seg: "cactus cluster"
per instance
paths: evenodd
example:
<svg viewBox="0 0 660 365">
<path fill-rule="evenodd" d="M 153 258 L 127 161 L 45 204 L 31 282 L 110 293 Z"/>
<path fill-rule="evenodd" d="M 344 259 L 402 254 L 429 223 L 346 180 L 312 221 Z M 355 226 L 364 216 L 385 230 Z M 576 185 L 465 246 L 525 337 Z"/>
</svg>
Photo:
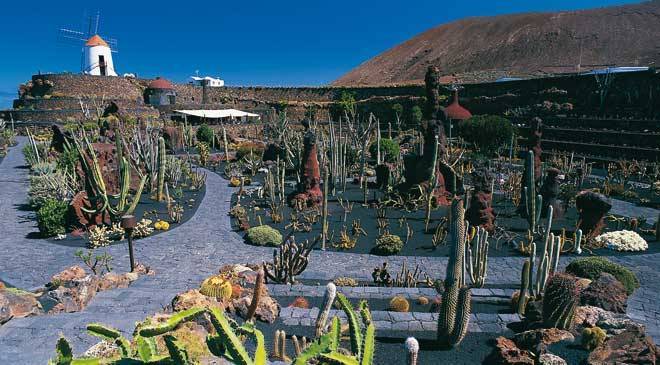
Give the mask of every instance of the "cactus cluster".
<svg viewBox="0 0 660 365">
<path fill-rule="evenodd" d="M 350 354 L 339 348 L 341 337 L 341 323 L 338 317 L 334 317 L 327 333 L 320 332 L 320 336 L 302 352 L 298 354 L 292 364 L 296 365 L 305 365 L 314 358 L 322 363 L 328 363 L 344 365 L 372 365 L 375 351 L 375 326 L 372 321 L 370 312 L 365 301 L 360 302 L 356 311 L 345 296 L 341 294 L 336 294 L 337 301 L 348 319 L 350 344 Z M 326 299 L 332 298 L 335 288 L 333 284 L 327 284 Z M 317 329 L 325 327 L 321 322 L 317 321 Z M 331 300 L 326 302 L 331 304 Z"/>
<path fill-rule="evenodd" d="M 444 283 L 445 290 L 443 294 L 438 323 L 438 341 L 442 347 L 453 347 L 461 342 L 467 332 L 471 307 L 471 295 L 470 288 L 465 285 L 465 248 L 467 239 L 466 224 L 464 217 L 465 210 L 461 199 L 454 199 L 451 208 L 450 249 L 449 259 L 446 276 Z"/>
<path fill-rule="evenodd" d="M 482 287 L 484 286 L 487 274 L 488 254 L 489 242 L 488 244 L 489 233 L 482 227 L 477 226 L 472 228 L 472 238 L 467 246 L 467 262 L 468 266 L 467 268 L 472 284 L 477 287 Z"/>
<path fill-rule="evenodd" d="M 132 214 L 139 202 L 146 180 L 146 176 L 142 177 L 140 184 L 136 192 L 132 197 L 130 206 L 128 205 L 131 174 L 129 161 L 123 155 L 123 147 L 121 138 L 117 138 L 117 152 L 119 161 L 120 193 L 116 196 L 111 195 L 107 190 L 105 180 L 94 149 L 83 131 L 82 140 L 74 137 L 74 145 L 80 157 L 81 167 L 85 173 L 88 198 L 91 204 L 91 208 L 81 208 L 86 212 L 90 214 L 101 215 L 108 213 L 112 220 L 117 221 L 122 215 Z M 117 204 L 113 205 L 110 201 L 112 197 L 117 199 Z"/>
</svg>

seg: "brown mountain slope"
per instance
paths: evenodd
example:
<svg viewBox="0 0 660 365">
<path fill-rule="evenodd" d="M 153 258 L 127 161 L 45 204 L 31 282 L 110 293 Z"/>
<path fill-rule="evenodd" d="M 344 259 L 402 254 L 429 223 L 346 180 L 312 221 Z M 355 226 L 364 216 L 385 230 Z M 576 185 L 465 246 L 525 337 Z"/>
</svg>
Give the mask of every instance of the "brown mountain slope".
<svg viewBox="0 0 660 365">
<path fill-rule="evenodd" d="M 597 65 L 639 66 L 660 65 L 660 1 L 655 1 L 621 6 L 586 10 L 549 13 L 535 13 L 469 18 L 441 25 L 418 35 L 365 62 L 335 81 L 332 85 L 373 85 L 416 82 L 423 79 L 426 68 L 430 64 L 439 66 L 443 74 L 481 73 L 487 78 L 498 77 L 505 73 L 513 75 L 527 75 L 542 72 L 572 72 L 577 70 L 576 64 L 580 63 L 583 71 Z"/>
</svg>

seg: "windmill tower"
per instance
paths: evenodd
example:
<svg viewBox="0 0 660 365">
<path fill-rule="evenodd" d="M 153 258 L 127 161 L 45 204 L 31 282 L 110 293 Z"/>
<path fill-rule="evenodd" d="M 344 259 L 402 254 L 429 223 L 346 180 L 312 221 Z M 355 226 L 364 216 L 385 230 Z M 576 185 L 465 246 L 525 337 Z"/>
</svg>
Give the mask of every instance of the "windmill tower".
<svg viewBox="0 0 660 365">
<path fill-rule="evenodd" d="M 101 76 L 117 76 L 112 57 L 112 53 L 118 52 L 116 39 L 107 37 L 101 37 L 98 33 L 100 18 L 100 14 L 98 11 L 95 16 L 90 16 L 87 33 L 67 28 L 60 28 L 58 37 L 60 42 L 76 46 L 82 45 L 81 54 L 81 72 L 85 74 Z"/>
</svg>

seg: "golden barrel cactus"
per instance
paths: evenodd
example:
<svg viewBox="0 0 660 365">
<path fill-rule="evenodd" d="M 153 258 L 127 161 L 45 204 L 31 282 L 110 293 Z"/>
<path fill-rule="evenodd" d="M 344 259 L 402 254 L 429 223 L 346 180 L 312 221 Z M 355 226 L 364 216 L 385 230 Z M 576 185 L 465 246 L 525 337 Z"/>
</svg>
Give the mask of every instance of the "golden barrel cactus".
<svg viewBox="0 0 660 365">
<path fill-rule="evenodd" d="M 217 274 L 207 278 L 202 283 L 200 287 L 200 293 L 207 296 L 216 298 L 223 301 L 226 301 L 230 299 L 233 291 L 231 282 L 226 276 L 221 274 Z"/>
</svg>

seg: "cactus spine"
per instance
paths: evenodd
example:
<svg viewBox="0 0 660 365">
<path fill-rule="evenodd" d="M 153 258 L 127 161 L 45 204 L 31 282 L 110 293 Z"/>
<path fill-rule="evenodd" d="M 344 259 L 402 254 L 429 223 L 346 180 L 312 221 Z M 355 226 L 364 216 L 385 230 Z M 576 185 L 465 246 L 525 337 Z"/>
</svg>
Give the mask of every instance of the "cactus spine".
<svg viewBox="0 0 660 365">
<path fill-rule="evenodd" d="M 488 252 L 489 245 L 488 240 L 489 234 L 483 227 L 477 227 L 472 229 L 474 233 L 473 238 L 467 248 L 468 260 L 468 271 L 471 281 L 475 287 L 483 287 L 487 274 Z"/>
<path fill-rule="evenodd" d="M 157 176 L 158 180 L 157 195 L 157 201 L 163 201 L 164 197 L 165 167 L 165 141 L 163 137 L 160 137 L 158 145 L 158 171 Z"/>
<path fill-rule="evenodd" d="M 438 340 L 442 347 L 452 347 L 460 343 L 466 334 L 469 321 L 471 300 L 471 293 L 469 288 L 465 286 L 465 280 L 464 267 L 465 263 L 466 225 L 464 218 L 464 209 L 462 200 L 454 199 L 451 206 L 450 252 L 445 283 L 445 291 L 442 296 L 442 301 L 438 324 Z"/>
<path fill-rule="evenodd" d="M 316 320 L 315 333 L 315 337 L 318 338 L 323 334 L 329 314 L 331 308 L 336 296 L 337 291 L 334 283 L 331 282 L 327 284 L 322 308 L 319 312 Z"/>
</svg>

